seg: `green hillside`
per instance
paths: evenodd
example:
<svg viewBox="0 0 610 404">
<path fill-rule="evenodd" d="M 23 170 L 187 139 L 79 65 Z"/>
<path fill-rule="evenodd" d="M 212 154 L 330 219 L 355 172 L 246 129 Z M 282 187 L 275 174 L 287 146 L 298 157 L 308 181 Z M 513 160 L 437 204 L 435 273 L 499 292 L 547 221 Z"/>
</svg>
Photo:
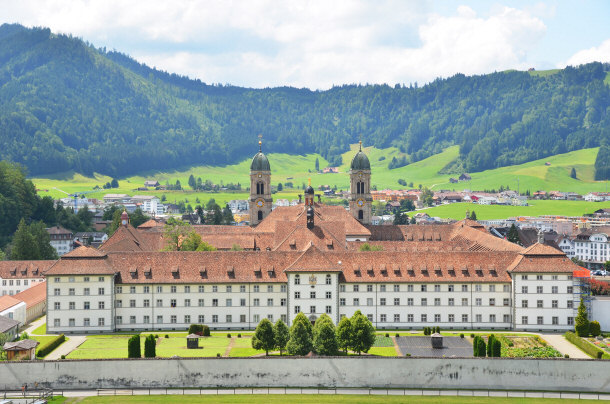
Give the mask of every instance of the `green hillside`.
<svg viewBox="0 0 610 404">
<path fill-rule="evenodd" d="M 528 72 L 508 71 L 475 76 L 456 75 L 445 79 L 438 79 L 422 87 L 398 85 L 341 85 L 322 92 L 285 87 L 256 89 L 210 84 L 150 68 L 121 53 L 96 48 L 72 36 L 53 33 L 48 29 L 5 24 L 0 26 L 0 159 L 24 164 L 33 177 L 71 171 L 91 176 L 98 173 L 122 178 L 148 171 L 162 172 L 200 164 L 231 167 L 251 156 L 256 145 L 256 135 L 263 133 L 266 153 L 292 155 L 320 155 L 332 165 L 344 165 L 350 161 L 341 155 L 360 139 L 388 155 L 378 166 L 387 165 L 393 155 L 400 154 L 409 163 L 425 162 L 430 156 L 434 160 L 451 156 L 447 170 L 476 172 L 525 163 L 555 155 L 610 144 L 610 88 L 607 84 L 609 64 L 595 63 L 553 71 Z M 426 161 L 423 166 L 414 165 L 396 174 L 414 176 L 414 182 L 437 182 Z M 610 177 L 610 157 L 597 164 L 600 179 Z M 379 172 L 380 186 L 394 179 Z"/>
<path fill-rule="evenodd" d="M 421 184 L 435 190 L 446 189 L 460 190 L 465 189 L 477 190 L 498 189 L 501 185 L 516 190 L 518 178 L 520 191 L 552 190 L 571 191 L 583 194 L 593 191 L 605 191 L 607 182 L 593 180 L 593 165 L 599 148 L 579 150 L 523 164 L 495 169 L 471 174 L 472 181 L 450 184 L 448 178 L 459 176 L 455 174 L 438 175 L 439 171 L 458 156 L 458 146 L 451 146 L 441 153 L 418 162 L 392 170 L 388 170 L 388 161 L 395 156 L 399 157 L 400 153 L 397 148 L 379 149 L 372 147 L 364 147 L 372 166 L 372 183 L 379 188 L 404 189 L 397 181 L 402 178 L 408 183 L 413 182 L 415 189 Z M 139 192 L 134 190 L 142 186 L 146 179 L 155 179 L 162 184 L 180 182 L 187 191 L 146 191 L 160 196 L 165 194 L 169 202 L 187 199 L 193 204 L 196 197 L 206 202 L 211 196 L 221 202 L 233 199 L 241 199 L 247 196 L 246 189 L 249 185 L 249 158 L 238 164 L 221 167 L 199 166 L 178 170 L 158 172 L 153 171 L 119 179 L 119 189 L 104 190 L 86 195 L 90 197 L 100 197 L 107 193 L 126 193 L 132 195 Z M 313 186 L 325 185 L 336 186 L 340 189 L 347 189 L 349 164 L 358 146 L 352 145 L 351 150 L 342 155 L 344 163 L 339 168 L 340 174 L 319 174 L 314 171 L 315 159 L 319 159 L 320 168 L 327 167 L 327 161 L 317 154 L 298 156 L 276 153 L 269 153 L 273 184 L 292 182 L 298 189 L 311 178 Z M 64 196 L 55 187 L 67 192 L 88 191 L 97 185 L 101 186 L 112 179 L 106 176 L 87 177 L 71 172 L 32 179 L 41 196 L 50 195 L 56 198 Z M 217 184 L 240 183 L 244 192 L 218 193 L 192 192 L 188 187 L 188 177 L 192 174 L 195 178 L 201 177 L 203 181 L 210 180 Z M 300 191 L 287 189 L 274 197 L 295 198 Z M 577 179 L 571 179 L 570 174 L 572 168 L 576 169 Z"/>
</svg>

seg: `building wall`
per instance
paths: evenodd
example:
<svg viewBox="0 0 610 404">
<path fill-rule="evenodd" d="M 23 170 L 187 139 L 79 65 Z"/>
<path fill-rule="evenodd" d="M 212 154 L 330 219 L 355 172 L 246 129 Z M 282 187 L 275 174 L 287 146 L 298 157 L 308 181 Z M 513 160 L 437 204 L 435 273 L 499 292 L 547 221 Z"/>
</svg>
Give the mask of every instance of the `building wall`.
<svg viewBox="0 0 610 404">
<path fill-rule="evenodd" d="M 0 363 L 0 390 L 19 390 L 24 383 L 57 389 L 135 388 L 209 387 L 214 388 L 267 387 L 360 388 L 364 387 L 385 388 L 511 390 L 610 392 L 606 361 L 592 360 L 480 358 L 369 358 L 359 357 L 321 358 L 245 358 L 137 359 L 90 361 L 73 360 L 65 361 L 29 361 Z"/>
<path fill-rule="evenodd" d="M 114 284 L 114 277 L 109 275 L 72 275 L 68 276 L 57 276 L 49 277 L 47 281 L 47 333 L 58 333 L 69 332 L 73 333 L 94 332 L 109 332 L 114 330 L 114 310 L 113 306 Z"/>
<path fill-rule="evenodd" d="M 601 327 L 601 330 L 606 332 L 610 331 L 610 296 L 597 296 L 591 299 L 591 321 L 595 320 L 599 322 Z"/>
<path fill-rule="evenodd" d="M 338 273 L 322 272 L 304 272 L 302 273 L 288 273 L 288 286 L 289 318 L 290 324 L 300 310 L 313 321 L 324 313 L 328 314 L 337 325 L 339 318 L 339 312 L 337 308 L 338 302 Z"/>
<path fill-rule="evenodd" d="M 0 315 L 7 317 L 20 322 L 20 327 L 26 323 L 26 304 L 23 302 L 19 302 L 19 303 L 3 311 L 0 311 Z"/>
<path fill-rule="evenodd" d="M 0 296 L 7 295 L 14 295 L 27 289 L 45 280 L 41 277 L 33 278 L 8 279 L 4 279 L 0 277 Z"/>
<path fill-rule="evenodd" d="M 46 304 L 47 304 L 46 300 L 44 300 L 40 302 L 39 303 L 32 306 L 27 306 L 26 304 L 26 324 L 28 324 L 32 321 L 40 317 L 46 313 Z"/>
<path fill-rule="evenodd" d="M 554 331 L 561 331 L 573 329 L 578 303 L 579 305 L 578 291 L 574 283 L 572 276 L 564 273 L 522 273 L 513 275 L 515 329 L 519 330 Z"/>
</svg>

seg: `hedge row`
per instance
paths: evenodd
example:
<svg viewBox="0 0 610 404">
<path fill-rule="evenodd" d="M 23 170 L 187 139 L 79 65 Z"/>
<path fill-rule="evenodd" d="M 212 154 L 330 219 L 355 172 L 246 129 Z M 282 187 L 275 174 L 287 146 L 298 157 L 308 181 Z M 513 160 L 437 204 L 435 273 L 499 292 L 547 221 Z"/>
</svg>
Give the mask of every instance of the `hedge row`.
<svg viewBox="0 0 610 404">
<path fill-rule="evenodd" d="M 65 341 L 65 336 L 66 335 L 62 334 L 44 344 L 39 347 L 36 355 L 39 357 L 43 357 L 47 355 L 60 345 L 62 343 Z"/>
<path fill-rule="evenodd" d="M 598 352 L 602 353 L 601 359 L 610 359 L 610 354 L 585 340 L 579 337 L 573 332 L 566 332 L 564 335 L 566 339 L 575 345 L 594 358 L 598 358 Z"/>
</svg>

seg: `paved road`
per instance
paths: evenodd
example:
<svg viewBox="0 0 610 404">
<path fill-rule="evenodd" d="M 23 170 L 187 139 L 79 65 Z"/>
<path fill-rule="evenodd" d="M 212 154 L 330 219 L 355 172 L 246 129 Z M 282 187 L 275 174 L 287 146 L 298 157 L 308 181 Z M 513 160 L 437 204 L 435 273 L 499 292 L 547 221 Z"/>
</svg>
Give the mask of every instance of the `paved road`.
<svg viewBox="0 0 610 404">
<path fill-rule="evenodd" d="M 56 360 L 61 359 L 61 355 L 67 355 L 83 343 L 85 342 L 86 338 L 85 336 L 80 336 L 74 335 L 69 337 L 68 336 L 68 340 L 62 344 L 43 359 L 48 360 Z"/>
<path fill-rule="evenodd" d="M 546 341 L 556 349 L 563 355 L 568 354 L 570 358 L 585 359 L 591 359 L 591 357 L 582 351 L 570 342 L 566 340 L 562 334 L 540 334 L 541 338 Z"/>
</svg>

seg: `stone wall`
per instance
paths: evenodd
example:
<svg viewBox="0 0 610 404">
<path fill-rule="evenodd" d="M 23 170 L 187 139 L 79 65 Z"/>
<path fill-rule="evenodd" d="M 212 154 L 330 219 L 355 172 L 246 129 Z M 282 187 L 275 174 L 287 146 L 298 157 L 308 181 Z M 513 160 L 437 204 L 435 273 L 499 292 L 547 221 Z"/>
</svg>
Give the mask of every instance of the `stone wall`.
<svg viewBox="0 0 610 404">
<path fill-rule="evenodd" d="M 610 361 L 592 360 L 538 359 L 380 358 L 199 358 L 195 359 L 155 359 L 32 361 L 0 363 L 0 389 L 19 389 L 24 383 L 59 389 L 190 387 L 362 387 L 387 388 L 474 389 L 526 390 L 598 392 L 610 393 Z"/>
</svg>

